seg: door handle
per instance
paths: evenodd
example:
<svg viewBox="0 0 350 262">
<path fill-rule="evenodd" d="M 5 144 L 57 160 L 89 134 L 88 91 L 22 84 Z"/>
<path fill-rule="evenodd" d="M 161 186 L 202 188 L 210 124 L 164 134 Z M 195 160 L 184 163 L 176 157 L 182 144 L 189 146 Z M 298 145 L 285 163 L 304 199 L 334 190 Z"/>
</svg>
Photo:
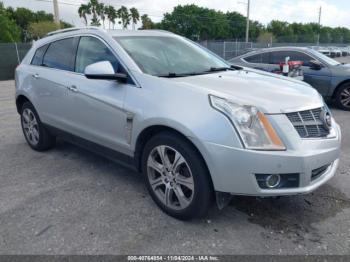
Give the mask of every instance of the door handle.
<svg viewBox="0 0 350 262">
<path fill-rule="evenodd" d="M 37 74 L 33 74 L 32 77 L 36 79 L 40 78 L 39 77 L 39 74 L 35 73 Z"/>
<path fill-rule="evenodd" d="M 67 89 L 73 92 L 78 92 L 78 90 L 76 86 L 74 85 L 70 86 L 68 86 Z"/>
</svg>

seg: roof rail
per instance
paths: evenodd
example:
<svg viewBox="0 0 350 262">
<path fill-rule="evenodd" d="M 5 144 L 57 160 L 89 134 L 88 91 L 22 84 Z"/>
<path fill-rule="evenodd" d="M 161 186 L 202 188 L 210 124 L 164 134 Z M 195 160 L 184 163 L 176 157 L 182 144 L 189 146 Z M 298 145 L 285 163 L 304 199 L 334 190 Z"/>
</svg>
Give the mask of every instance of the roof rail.
<svg viewBox="0 0 350 262">
<path fill-rule="evenodd" d="M 85 27 L 75 27 L 63 29 L 58 30 L 47 33 L 46 37 L 47 36 L 50 36 L 62 33 L 68 32 L 81 30 L 88 29 L 100 30 L 102 31 L 104 30 L 98 27 L 92 26 L 87 26 Z"/>
<path fill-rule="evenodd" d="M 167 30 L 159 29 L 145 29 L 151 31 L 162 32 L 171 34 L 175 34 L 172 32 Z"/>
</svg>

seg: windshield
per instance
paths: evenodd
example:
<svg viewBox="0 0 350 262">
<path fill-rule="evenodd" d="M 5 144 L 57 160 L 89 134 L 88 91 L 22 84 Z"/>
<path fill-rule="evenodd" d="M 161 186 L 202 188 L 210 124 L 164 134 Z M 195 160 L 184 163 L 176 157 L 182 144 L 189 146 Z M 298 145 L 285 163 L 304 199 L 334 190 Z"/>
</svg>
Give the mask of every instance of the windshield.
<svg viewBox="0 0 350 262">
<path fill-rule="evenodd" d="M 156 76 L 187 75 L 193 75 L 213 71 L 220 68 L 230 68 L 229 64 L 204 49 L 189 41 L 179 37 L 149 36 L 128 36 L 126 37 L 115 37 L 115 39 L 127 52 L 140 68 L 145 73 Z"/>
<path fill-rule="evenodd" d="M 321 59 L 329 65 L 334 66 L 341 64 L 337 61 L 317 51 L 311 50 L 309 51 L 311 52 L 316 56 Z"/>
</svg>

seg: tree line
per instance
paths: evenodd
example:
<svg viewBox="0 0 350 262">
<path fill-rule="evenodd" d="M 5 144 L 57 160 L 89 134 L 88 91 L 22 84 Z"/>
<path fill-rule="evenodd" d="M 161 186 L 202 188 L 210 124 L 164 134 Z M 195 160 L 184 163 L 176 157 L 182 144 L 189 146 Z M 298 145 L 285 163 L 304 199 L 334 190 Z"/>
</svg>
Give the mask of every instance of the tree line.
<svg viewBox="0 0 350 262">
<path fill-rule="evenodd" d="M 134 30 L 140 20 L 142 26 L 138 29 L 160 29 L 170 31 L 184 36 L 196 41 L 211 40 L 234 40 L 243 41 L 245 36 L 246 24 L 246 17 L 237 12 L 223 12 L 208 8 L 200 7 L 194 4 L 188 5 L 179 5 L 174 8 L 172 12 L 165 13 L 161 21 L 155 22 L 146 14 L 140 15 L 139 11 L 133 7 L 129 9 L 124 6 L 117 8 L 111 5 L 107 5 L 97 0 L 89 0 L 89 2 L 80 6 L 78 10 L 78 15 L 83 21 L 85 25 L 101 26 L 104 28 L 114 29 L 119 25 L 121 29 L 126 29 L 131 23 Z M 345 27 L 337 27 L 333 28 L 325 26 L 320 26 L 316 23 L 290 23 L 282 21 L 273 20 L 269 24 L 264 25 L 258 21 L 250 20 L 250 41 L 267 42 L 316 43 L 318 38 L 318 33 L 320 36 L 320 43 L 337 43 L 350 44 L 350 30 Z M 73 26 L 61 20 L 60 26 L 55 24 L 52 14 L 41 11 L 34 12 L 26 8 L 19 8 L 15 9 L 11 7 L 5 8 L 0 0 L 0 42 L 28 42 L 43 37 L 47 32 Z"/>
<path fill-rule="evenodd" d="M 32 40 L 37 39 L 45 35 L 47 32 L 56 30 L 59 28 L 63 28 L 72 27 L 72 25 L 63 21 L 58 25 L 54 23 L 54 19 L 52 14 L 41 11 L 34 12 L 26 8 L 19 7 L 15 9 L 11 7 L 5 8 L 2 2 L 0 0 L 0 42 L 28 42 Z"/>
<path fill-rule="evenodd" d="M 134 30 L 137 23 L 140 19 L 140 15 L 138 10 L 133 7 L 129 9 L 123 5 L 118 9 L 111 5 L 107 5 L 97 0 L 90 0 L 87 4 L 83 4 L 79 7 L 78 11 L 79 17 L 83 19 L 85 25 L 100 26 L 104 26 L 102 27 L 106 29 L 105 22 L 107 19 L 109 23 L 108 29 L 114 29 L 116 23 L 120 24 L 125 30 L 131 22 Z"/>
<path fill-rule="evenodd" d="M 245 38 L 246 22 L 246 17 L 237 12 L 223 12 L 212 9 L 205 8 L 192 4 L 193 5 L 176 6 L 171 13 L 165 13 L 163 19 L 157 23 L 153 22 L 146 14 L 141 17 L 142 25 L 141 29 L 164 29 L 187 37 L 197 41 L 210 40 L 219 40 L 228 39 L 241 41 Z M 250 41 L 269 42 L 313 43 L 317 43 L 318 34 L 320 34 L 320 43 L 343 43 L 347 44 L 350 43 L 350 30 L 345 27 L 337 27 L 333 28 L 325 26 L 320 26 L 316 23 L 290 23 L 282 21 L 273 20 L 266 26 L 257 21 L 250 20 Z"/>
</svg>

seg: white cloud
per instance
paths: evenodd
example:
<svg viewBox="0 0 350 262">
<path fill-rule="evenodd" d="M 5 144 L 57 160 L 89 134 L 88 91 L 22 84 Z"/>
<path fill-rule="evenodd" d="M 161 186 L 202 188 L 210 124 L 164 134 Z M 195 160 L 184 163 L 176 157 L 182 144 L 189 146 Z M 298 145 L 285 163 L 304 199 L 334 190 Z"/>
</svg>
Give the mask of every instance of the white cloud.
<svg viewBox="0 0 350 262">
<path fill-rule="evenodd" d="M 266 24 L 273 19 L 291 22 L 318 22 L 319 7 L 322 6 L 321 24 L 325 26 L 330 26 L 334 27 L 339 26 L 343 26 L 350 27 L 349 6 L 345 8 L 341 5 L 336 5 L 335 1 L 331 4 L 325 1 L 316 0 L 316 1 L 294 0 L 292 4 L 287 1 L 283 1 L 286 3 L 272 1 L 255 0 L 256 3 L 252 10 L 252 19 L 258 20 Z"/>
</svg>

